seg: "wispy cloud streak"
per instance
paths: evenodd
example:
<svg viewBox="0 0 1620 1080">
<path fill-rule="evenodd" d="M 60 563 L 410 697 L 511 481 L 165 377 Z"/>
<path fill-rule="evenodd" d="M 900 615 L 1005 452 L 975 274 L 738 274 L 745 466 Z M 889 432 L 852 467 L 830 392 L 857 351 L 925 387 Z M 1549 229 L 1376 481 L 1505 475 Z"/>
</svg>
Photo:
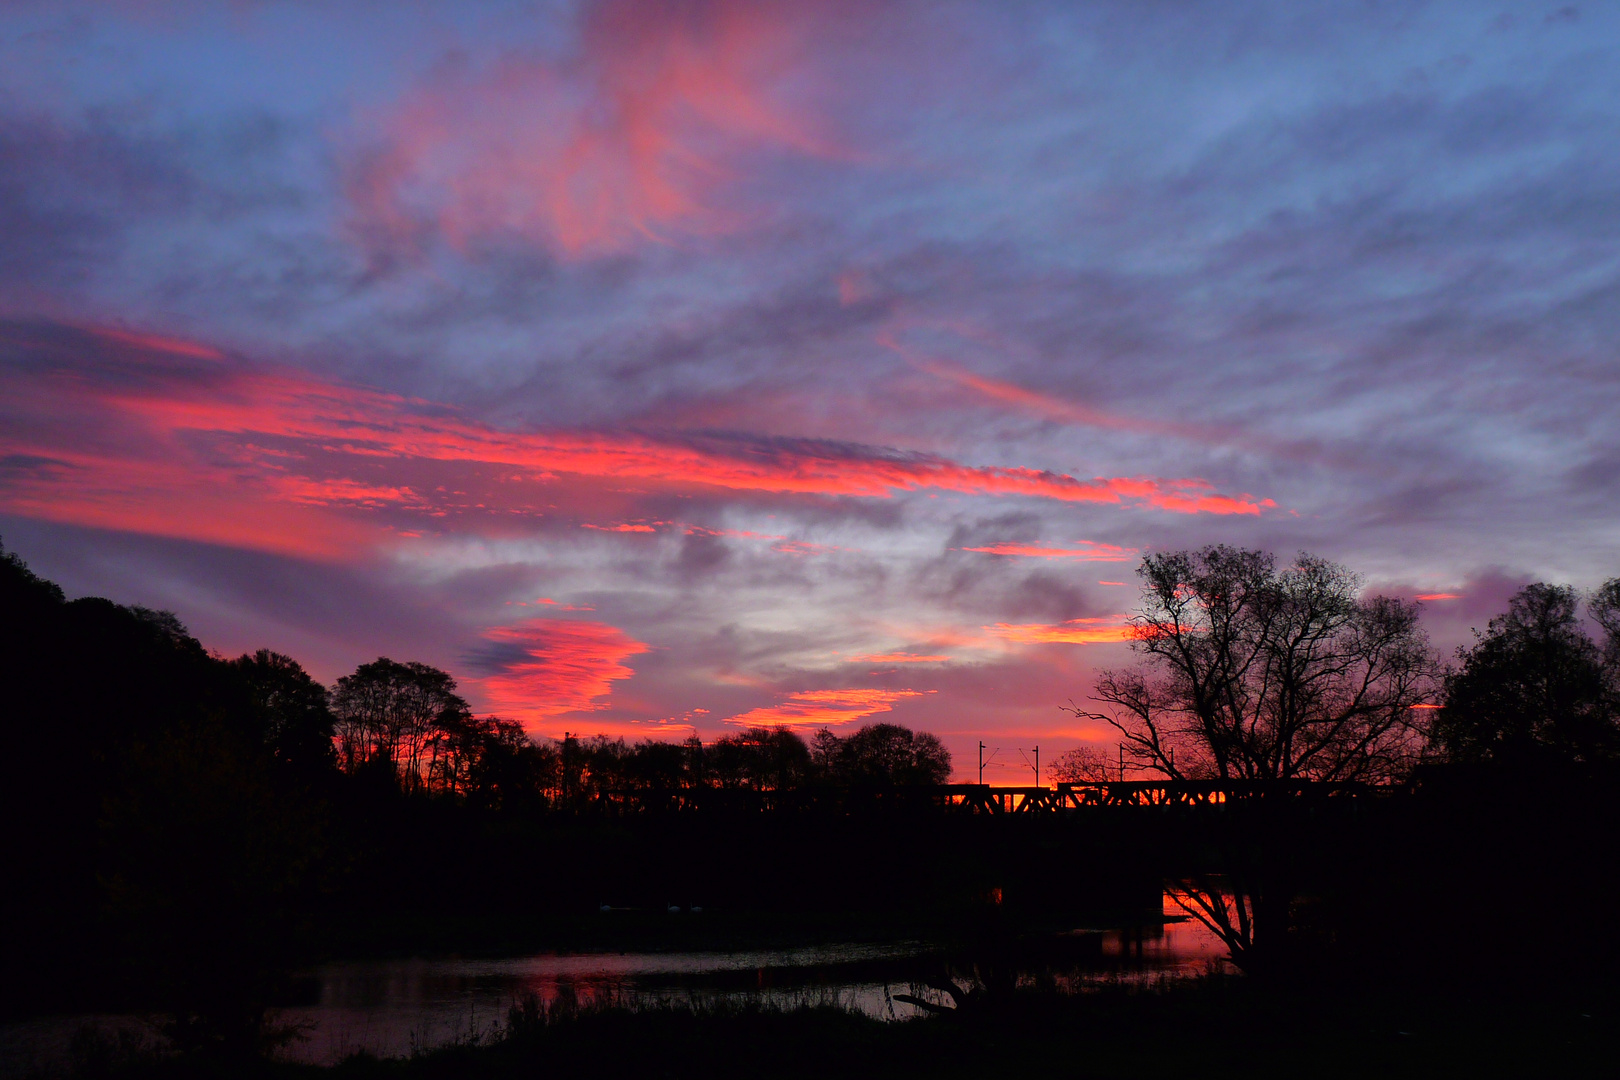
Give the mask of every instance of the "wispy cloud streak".
<svg viewBox="0 0 1620 1080">
<path fill-rule="evenodd" d="M 1139 505 L 1186 513 L 1259 514 L 1271 501 L 1218 493 L 1205 480 L 1144 477 L 1087 478 L 1016 466 L 971 466 L 937 456 L 844 443 L 756 436 L 573 430 L 505 431 L 427 401 L 278 370 L 250 369 L 199 360 L 201 347 L 128 348 L 122 339 L 71 334 L 50 364 L 13 363 L 0 369 L 10 402 L 0 452 L 61 463 L 47 480 L 32 474 L 12 476 L 3 492 L 5 506 L 58 520 L 245 543 L 258 534 L 271 548 L 309 553 L 356 538 L 354 522 L 381 510 L 430 522 L 454 514 L 534 515 L 552 503 L 553 482 L 570 476 L 670 491 L 701 489 L 750 495 L 882 498 L 925 490 L 1122 506 Z M 319 526 L 298 517 L 304 510 L 340 513 L 352 524 Z M 234 506 L 229 526 L 205 527 L 222 494 Z M 652 532 L 657 523 L 633 522 L 595 527 L 624 532 Z M 304 531 L 326 533 L 327 541 L 299 543 Z M 801 554 L 820 548 L 799 544 L 778 549 Z M 449 477 L 431 466 L 457 466 Z"/>
<path fill-rule="evenodd" d="M 921 696 L 925 691 L 898 689 L 850 688 L 794 692 L 778 705 L 761 707 L 727 718 L 726 723 L 746 727 L 810 727 L 837 726 L 857 722 L 890 710 L 900 701 Z"/>
</svg>

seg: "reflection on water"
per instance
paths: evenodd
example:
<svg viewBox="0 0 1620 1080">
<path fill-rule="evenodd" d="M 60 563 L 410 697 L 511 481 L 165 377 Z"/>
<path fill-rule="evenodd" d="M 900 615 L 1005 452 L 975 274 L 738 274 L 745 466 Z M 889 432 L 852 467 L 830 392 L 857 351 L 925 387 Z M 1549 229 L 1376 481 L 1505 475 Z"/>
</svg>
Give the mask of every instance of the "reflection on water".
<svg viewBox="0 0 1620 1080">
<path fill-rule="evenodd" d="M 971 965 L 925 942 L 913 941 L 747 951 L 544 954 L 510 958 L 336 962 L 323 966 L 299 980 L 299 998 L 277 1012 L 276 1023 L 302 1026 L 306 1036 L 283 1051 L 287 1059 L 325 1065 L 362 1050 L 378 1056 L 396 1056 L 501 1029 L 509 1008 L 531 994 L 547 1002 L 570 995 L 582 1002 L 614 1000 L 629 1004 L 744 1001 L 789 1006 L 800 1003 L 833 1003 L 886 1020 L 915 1016 L 915 1007 L 894 1001 L 892 994 L 913 992 L 913 980 L 946 967 L 964 973 Z M 1172 921 L 1135 930 L 1081 929 L 1028 944 L 1012 961 L 1021 983 L 1042 982 L 1072 991 L 1103 980 L 1136 981 L 1200 974 L 1226 956 L 1218 940 L 1196 922 Z M 72 1038 L 88 1026 L 110 1037 L 121 1031 L 141 1040 L 155 1038 L 155 1029 L 135 1017 L 48 1017 L 0 1028 L 0 1077 L 27 1074 L 40 1067 L 66 1063 Z"/>
<path fill-rule="evenodd" d="M 892 995 L 910 991 L 919 972 L 952 962 L 952 958 L 923 942 L 830 945 L 808 948 L 736 952 L 546 954 L 504 959 L 455 959 L 345 962 L 323 966 L 306 979 L 304 1003 L 280 1011 L 280 1022 L 306 1025 L 309 1038 L 290 1047 L 285 1056 L 308 1063 L 331 1063 L 362 1049 L 379 1056 L 396 1056 L 462 1038 L 498 1031 L 512 1005 L 531 994 L 549 1002 L 564 994 L 582 1001 L 619 1000 L 627 1003 L 753 1001 L 786 1006 L 805 1002 L 838 1004 L 885 1020 L 915 1016 L 915 1007 L 894 1001 Z M 1020 961 L 1021 982 L 1043 977 L 1066 990 L 1109 979 L 1128 981 L 1199 974 L 1226 955 L 1217 940 L 1198 923 L 1174 922 L 1134 931 L 1077 930 L 1062 936 L 1041 962 Z"/>
</svg>

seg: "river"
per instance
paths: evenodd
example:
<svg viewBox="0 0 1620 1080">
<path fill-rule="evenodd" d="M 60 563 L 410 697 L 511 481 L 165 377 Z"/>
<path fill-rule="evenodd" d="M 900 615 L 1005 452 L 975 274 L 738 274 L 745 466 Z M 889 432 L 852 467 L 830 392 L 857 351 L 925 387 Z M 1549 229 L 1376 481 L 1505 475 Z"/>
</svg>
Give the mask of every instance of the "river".
<svg viewBox="0 0 1620 1080">
<path fill-rule="evenodd" d="M 612 1000 L 634 1005 L 754 1001 L 785 1006 L 806 1002 L 838 1004 L 884 1020 L 917 1016 L 917 1007 L 894 1000 L 894 994 L 920 992 L 913 982 L 923 970 L 966 970 L 967 962 L 923 941 L 890 941 L 737 951 L 544 953 L 501 958 L 431 958 L 331 962 L 300 975 L 294 999 L 274 1013 L 273 1022 L 302 1032 L 280 1052 L 287 1060 L 329 1065 L 361 1050 L 380 1057 L 401 1056 L 459 1039 L 488 1037 L 500 1029 L 511 1006 L 532 995 L 547 1003 L 567 994 L 582 1002 Z M 1025 982 L 1043 979 L 1069 990 L 1108 980 L 1136 981 L 1183 977 L 1204 972 L 1226 955 L 1218 940 L 1197 922 L 1173 921 L 1130 930 L 1080 927 L 1037 943 L 1018 960 L 1018 977 Z M 68 1061 L 74 1036 L 87 1028 L 111 1035 L 121 1030 L 136 1038 L 154 1038 L 151 1027 L 135 1016 L 45 1017 L 0 1028 L 0 1076 L 25 1075 L 29 1070 Z"/>
</svg>

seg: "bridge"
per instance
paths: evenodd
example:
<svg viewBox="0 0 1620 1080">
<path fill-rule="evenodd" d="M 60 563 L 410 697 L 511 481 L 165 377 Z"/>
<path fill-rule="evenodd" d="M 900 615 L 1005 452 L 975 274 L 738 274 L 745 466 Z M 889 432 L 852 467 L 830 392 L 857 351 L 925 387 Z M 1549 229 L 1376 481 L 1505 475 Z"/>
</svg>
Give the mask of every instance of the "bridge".
<svg viewBox="0 0 1620 1080">
<path fill-rule="evenodd" d="M 1300 781 L 1242 781 L 1163 780 L 1059 783 L 1054 786 L 995 786 L 975 783 L 892 787 L 810 787 L 776 790 L 761 790 L 707 787 L 620 789 L 599 792 L 592 805 L 614 814 L 721 812 L 845 812 L 884 809 L 934 809 L 942 812 L 989 816 L 1016 815 L 1066 815 L 1098 808 L 1222 807 L 1227 805 L 1338 802 L 1377 795 L 1386 789 L 1365 784 Z"/>
</svg>

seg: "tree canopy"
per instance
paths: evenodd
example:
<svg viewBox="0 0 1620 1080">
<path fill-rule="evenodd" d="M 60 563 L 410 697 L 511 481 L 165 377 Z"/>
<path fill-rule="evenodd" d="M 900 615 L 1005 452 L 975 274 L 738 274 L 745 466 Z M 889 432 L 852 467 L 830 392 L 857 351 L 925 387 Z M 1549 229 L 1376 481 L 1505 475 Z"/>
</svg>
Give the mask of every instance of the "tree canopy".
<svg viewBox="0 0 1620 1080">
<path fill-rule="evenodd" d="M 1093 698 L 1108 708 L 1103 713 L 1073 706 L 1076 716 L 1104 721 L 1119 731 L 1125 755 L 1135 768 L 1172 778 L 1204 777 L 1252 780 L 1375 781 L 1401 775 L 1416 761 L 1424 742 L 1419 707 L 1433 695 L 1436 664 L 1414 603 L 1383 596 L 1362 597 L 1360 579 L 1346 568 L 1306 553 L 1282 569 L 1269 552 L 1222 547 L 1146 555 L 1137 572 L 1143 583 L 1141 610 L 1131 619 L 1133 648 L 1142 661 L 1129 669 L 1101 671 Z"/>
<path fill-rule="evenodd" d="M 1512 764 L 1555 761 L 1589 763 L 1620 757 L 1620 580 L 1612 578 L 1587 601 L 1588 610 L 1606 637 L 1602 644 L 1592 638 L 1581 618 L 1582 597 L 1573 587 L 1540 583 L 1529 585 L 1512 597 L 1508 611 L 1492 620 L 1471 649 L 1459 651 L 1459 665 L 1446 677 L 1444 706 L 1436 722 L 1433 741 L 1446 759 L 1457 762 Z"/>
</svg>

